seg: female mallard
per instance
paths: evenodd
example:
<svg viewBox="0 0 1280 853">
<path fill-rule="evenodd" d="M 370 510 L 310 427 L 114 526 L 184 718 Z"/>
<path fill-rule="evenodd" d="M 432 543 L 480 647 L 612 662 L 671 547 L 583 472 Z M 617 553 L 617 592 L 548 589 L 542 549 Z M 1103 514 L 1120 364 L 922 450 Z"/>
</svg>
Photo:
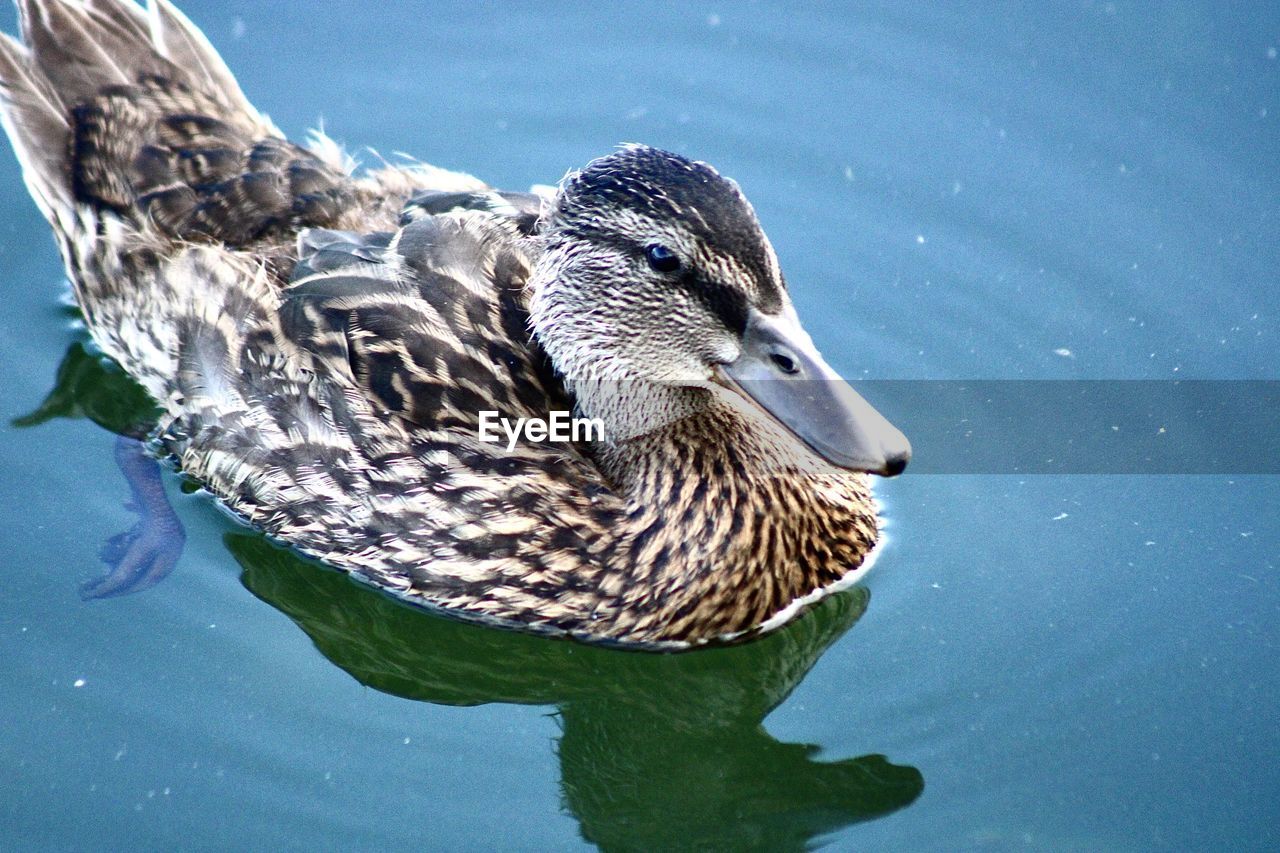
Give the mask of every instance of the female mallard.
<svg viewBox="0 0 1280 853">
<path fill-rule="evenodd" d="M 355 178 L 338 147 L 319 137 L 309 149 L 293 144 L 251 106 L 205 36 L 165 0 L 143 10 L 127 0 L 19 0 L 23 41 L 0 41 L 3 118 L 32 195 L 52 225 L 90 333 L 160 404 L 157 446 L 250 523 L 302 551 L 410 600 L 466 618 L 593 639 L 670 645 L 705 641 L 778 625 L 805 603 L 861 575 L 878 533 L 865 472 L 896 475 L 910 456 L 906 439 L 833 374 L 800 326 L 772 248 L 738 187 L 705 164 L 651 148 L 630 145 L 567 176 L 553 198 L 493 192 L 475 179 L 421 165 L 383 168 Z M 483 441 L 480 418 L 537 419 L 568 409 L 603 426 L 603 436 L 586 443 Z"/>
</svg>

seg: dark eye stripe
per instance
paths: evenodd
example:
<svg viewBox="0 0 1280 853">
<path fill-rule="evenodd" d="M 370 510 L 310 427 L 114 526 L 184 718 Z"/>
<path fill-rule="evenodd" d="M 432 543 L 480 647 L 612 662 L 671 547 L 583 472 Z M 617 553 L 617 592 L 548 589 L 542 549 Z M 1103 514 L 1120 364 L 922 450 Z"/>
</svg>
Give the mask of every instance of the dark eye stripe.
<svg viewBox="0 0 1280 853">
<path fill-rule="evenodd" d="M 679 284 L 707 307 L 728 329 L 740 335 L 745 332 L 749 307 L 746 294 L 737 288 L 726 285 L 718 281 L 702 277 L 691 271 L 687 273 L 679 279 Z"/>
</svg>

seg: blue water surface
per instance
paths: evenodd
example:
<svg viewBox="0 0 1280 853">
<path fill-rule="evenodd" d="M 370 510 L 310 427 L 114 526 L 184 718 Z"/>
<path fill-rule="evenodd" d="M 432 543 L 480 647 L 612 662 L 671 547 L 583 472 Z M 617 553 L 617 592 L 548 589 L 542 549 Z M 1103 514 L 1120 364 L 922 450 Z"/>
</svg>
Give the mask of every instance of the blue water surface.
<svg viewBox="0 0 1280 853">
<path fill-rule="evenodd" d="M 115 380 L 84 346 L 49 234 L 7 154 L 0 168 L 0 371 L 0 549 L 8 568 L 0 609 L 0 846 L 25 849 L 650 849 L 698 844 L 711 849 L 1267 850 L 1280 848 L 1280 570 L 1280 478 L 1254 475 L 917 475 L 879 484 L 892 540 L 861 590 L 829 603 L 780 636 L 740 648 L 670 657 L 613 652 L 465 627 L 404 608 L 257 539 L 170 473 L 163 480 L 188 537 L 174 574 L 137 595 L 82 601 L 78 588 L 101 572 L 99 549 L 133 522 L 109 427 Z M 333 137 L 389 155 L 402 150 L 512 189 L 550 182 L 623 141 L 643 141 L 709 161 L 743 185 L 779 252 L 801 317 L 832 364 L 850 379 L 1280 379 L 1280 11 L 1273 2 L 861 4 L 271 3 L 186 3 L 257 104 L 294 138 L 321 120 Z M 41 407 L 61 367 L 66 404 L 36 427 L 11 424 Z M 927 412 L 892 412 L 906 430 Z"/>
</svg>

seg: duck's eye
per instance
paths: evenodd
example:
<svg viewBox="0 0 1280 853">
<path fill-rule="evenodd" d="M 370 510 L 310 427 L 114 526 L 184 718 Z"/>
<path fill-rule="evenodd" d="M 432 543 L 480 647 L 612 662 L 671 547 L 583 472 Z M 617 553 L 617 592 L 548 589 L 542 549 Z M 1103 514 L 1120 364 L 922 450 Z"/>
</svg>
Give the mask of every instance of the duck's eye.
<svg viewBox="0 0 1280 853">
<path fill-rule="evenodd" d="M 774 365 L 785 374 L 793 375 L 798 372 L 798 368 L 794 360 L 789 356 L 780 352 L 775 352 L 769 356 Z"/>
<path fill-rule="evenodd" d="M 672 273 L 678 271 L 681 265 L 680 258 L 672 250 L 660 244 L 651 244 L 646 249 L 646 257 L 649 264 L 654 270 L 663 273 Z"/>
</svg>

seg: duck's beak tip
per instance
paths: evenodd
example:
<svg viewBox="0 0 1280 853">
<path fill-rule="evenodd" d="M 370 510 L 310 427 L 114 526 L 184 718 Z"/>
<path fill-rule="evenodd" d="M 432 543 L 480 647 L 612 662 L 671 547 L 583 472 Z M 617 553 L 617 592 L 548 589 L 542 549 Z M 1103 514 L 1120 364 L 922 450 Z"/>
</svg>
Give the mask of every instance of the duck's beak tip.
<svg viewBox="0 0 1280 853">
<path fill-rule="evenodd" d="M 911 457 L 911 445 L 907 438 L 834 372 L 791 318 L 763 316 L 757 312 L 750 316 L 738 360 L 716 367 L 712 380 L 745 397 L 825 460 L 838 467 L 890 477 L 903 473 Z"/>
</svg>

